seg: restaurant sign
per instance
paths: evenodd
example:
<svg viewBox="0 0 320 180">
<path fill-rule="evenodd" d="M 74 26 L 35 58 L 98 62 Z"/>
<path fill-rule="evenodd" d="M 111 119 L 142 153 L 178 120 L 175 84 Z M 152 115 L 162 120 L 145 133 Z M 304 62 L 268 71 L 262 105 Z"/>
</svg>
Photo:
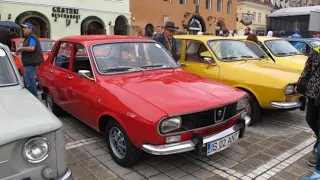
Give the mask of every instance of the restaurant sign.
<svg viewBox="0 0 320 180">
<path fill-rule="evenodd" d="M 82 17 L 81 16 L 79 13 L 79 9 L 70 8 L 58 7 L 53 7 L 52 10 L 52 18 L 53 16 L 56 20 L 57 18 L 74 19 L 78 20 Z"/>
</svg>

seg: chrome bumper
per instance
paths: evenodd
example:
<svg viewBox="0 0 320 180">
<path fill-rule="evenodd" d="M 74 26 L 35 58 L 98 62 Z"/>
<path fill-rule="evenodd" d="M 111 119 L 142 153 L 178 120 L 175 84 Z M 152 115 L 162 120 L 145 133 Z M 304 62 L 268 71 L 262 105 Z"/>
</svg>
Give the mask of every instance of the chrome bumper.
<svg viewBox="0 0 320 180">
<path fill-rule="evenodd" d="M 68 168 L 67 171 L 62 177 L 58 178 L 58 180 L 68 180 L 68 178 L 70 178 L 72 174 L 71 170 Z"/>
<path fill-rule="evenodd" d="M 291 109 L 300 108 L 303 104 L 303 103 L 299 101 L 296 101 L 292 102 L 271 102 L 271 106 L 275 108 L 284 109 Z"/>
<path fill-rule="evenodd" d="M 157 145 L 143 144 L 141 149 L 148 153 L 156 155 L 166 155 L 179 153 L 191 151 L 195 150 L 197 148 L 197 144 L 196 144 L 191 140 L 187 140 L 189 141 L 185 141 L 177 143 L 161 145 Z M 234 126 L 219 133 L 215 134 L 211 136 L 203 137 L 203 141 L 201 146 L 200 148 L 204 147 L 206 143 L 212 142 L 234 133 L 240 130 L 243 130 L 243 133 L 245 128 L 242 124 L 242 127 L 237 124 L 237 125 Z M 251 118 L 247 115 L 244 119 L 245 126 L 247 126 L 251 123 Z"/>
</svg>

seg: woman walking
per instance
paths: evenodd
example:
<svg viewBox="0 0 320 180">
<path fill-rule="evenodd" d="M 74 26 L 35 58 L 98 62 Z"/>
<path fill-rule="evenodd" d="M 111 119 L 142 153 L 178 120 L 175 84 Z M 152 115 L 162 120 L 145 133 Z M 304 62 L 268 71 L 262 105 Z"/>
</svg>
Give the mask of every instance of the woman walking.
<svg viewBox="0 0 320 180">
<path fill-rule="evenodd" d="M 317 137 L 317 141 L 315 144 L 313 154 L 308 163 L 310 166 L 314 166 L 316 170 L 312 176 L 304 178 L 304 180 L 320 180 L 320 155 L 319 132 L 319 118 L 320 112 L 319 114 L 320 108 L 320 45 L 312 50 L 306 64 L 306 65 L 300 78 L 297 85 L 296 91 L 304 95 L 308 98 L 307 106 L 306 119 L 309 126 L 313 130 Z"/>
</svg>

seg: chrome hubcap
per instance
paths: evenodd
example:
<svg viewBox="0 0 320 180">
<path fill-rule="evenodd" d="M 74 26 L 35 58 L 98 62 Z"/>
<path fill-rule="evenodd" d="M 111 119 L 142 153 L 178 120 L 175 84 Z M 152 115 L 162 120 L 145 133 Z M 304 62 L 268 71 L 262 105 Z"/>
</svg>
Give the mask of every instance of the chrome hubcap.
<svg viewBox="0 0 320 180">
<path fill-rule="evenodd" d="M 50 93 L 47 93 L 47 106 L 52 112 L 53 108 L 53 99 Z"/>
<path fill-rule="evenodd" d="M 122 133 L 117 127 L 112 127 L 109 133 L 109 141 L 111 148 L 113 152 L 117 157 L 121 159 L 125 157 L 126 153 L 126 143 L 124 137 Z"/>
</svg>

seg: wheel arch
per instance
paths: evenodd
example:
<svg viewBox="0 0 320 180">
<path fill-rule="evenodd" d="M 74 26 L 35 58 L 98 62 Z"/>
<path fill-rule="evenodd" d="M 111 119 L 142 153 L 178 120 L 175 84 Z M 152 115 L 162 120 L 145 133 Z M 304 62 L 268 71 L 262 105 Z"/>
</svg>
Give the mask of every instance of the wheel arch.
<svg viewBox="0 0 320 180">
<path fill-rule="evenodd" d="M 236 86 L 236 88 L 240 89 L 248 93 L 249 95 L 254 97 L 257 101 L 260 107 L 261 107 L 259 100 L 255 94 L 255 92 L 254 94 L 252 90 L 249 90 L 249 88 L 242 87 L 240 86 Z"/>
</svg>

